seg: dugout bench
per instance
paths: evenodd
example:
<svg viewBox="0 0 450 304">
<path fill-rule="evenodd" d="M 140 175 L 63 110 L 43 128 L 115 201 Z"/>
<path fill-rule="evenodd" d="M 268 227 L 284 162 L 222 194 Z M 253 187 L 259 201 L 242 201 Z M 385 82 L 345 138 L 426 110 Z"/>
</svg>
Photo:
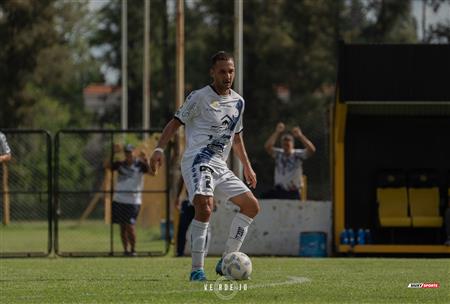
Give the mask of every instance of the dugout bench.
<svg viewBox="0 0 450 304">
<path fill-rule="evenodd" d="M 403 193 L 403 207 L 407 206 L 408 210 L 402 212 L 400 221 L 409 228 L 394 228 L 396 236 L 393 244 L 389 233 L 385 233 L 379 221 L 379 206 L 377 202 L 377 173 L 388 168 L 400 168 L 408 172 L 421 168 L 428 168 L 434 170 L 440 178 L 437 182 L 441 193 L 448 193 L 445 177 L 450 167 L 450 142 L 448 138 L 450 130 L 450 91 L 448 87 L 448 72 L 450 68 L 450 45 L 360 45 L 339 43 L 338 73 L 335 98 L 331 113 L 331 154 L 334 249 L 337 254 L 353 253 L 372 254 L 450 254 L 450 246 L 443 245 L 445 233 L 442 222 L 434 222 L 433 227 L 423 228 L 414 227 L 410 212 L 415 210 L 414 200 L 422 195 L 412 190 Z M 341 244 L 339 235 L 346 228 L 360 229 L 371 229 L 373 243 L 353 246 Z M 436 207 L 430 205 L 417 207 L 421 210 Z M 442 239 L 436 240 L 436 230 L 442 234 Z M 441 209 L 435 217 L 442 218 Z"/>
</svg>

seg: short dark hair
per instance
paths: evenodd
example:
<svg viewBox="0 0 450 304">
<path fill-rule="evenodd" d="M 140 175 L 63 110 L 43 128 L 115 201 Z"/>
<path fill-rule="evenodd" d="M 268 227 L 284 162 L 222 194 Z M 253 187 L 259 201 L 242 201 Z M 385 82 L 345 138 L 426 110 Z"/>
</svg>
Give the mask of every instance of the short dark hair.
<svg viewBox="0 0 450 304">
<path fill-rule="evenodd" d="M 134 148 L 135 147 L 131 144 L 126 144 L 124 147 L 124 152 L 133 152 Z"/>
<path fill-rule="evenodd" d="M 281 141 L 288 140 L 292 141 L 293 142 L 294 142 L 294 138 L 292 134 L 288 133 L 286 133 L 281 136 Z"/>
<path fill-rule="evenodd" d="M 211 66 L 214 66 L 217 61 L 221 61 L 222 60 L 226 61 L 230 60 L 234 61 L 234 59 L 232 55 L 224 51 L 218 51 L 218 52 L 214 54 L 211 58 Z"/>
</svg>

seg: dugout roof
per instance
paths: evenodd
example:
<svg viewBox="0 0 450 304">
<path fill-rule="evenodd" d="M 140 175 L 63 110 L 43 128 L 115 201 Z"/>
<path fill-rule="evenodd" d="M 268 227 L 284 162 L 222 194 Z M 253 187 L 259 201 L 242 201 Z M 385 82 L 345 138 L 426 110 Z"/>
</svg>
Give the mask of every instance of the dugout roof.
<svg viewBox="0 0 450 304">
<path fill-rule="evenodd" d="M 347 44 L 341 43 L 339 47 L 339 61 L 338 72 L 339 100 L 343 102 L 379 103 L 392 102 L 419 102 L 427 103 L 446 102 L 450 101 L 450 45 L 424 44 L 393 44 L 389 45 L 365 44 Z"/>
</svg>

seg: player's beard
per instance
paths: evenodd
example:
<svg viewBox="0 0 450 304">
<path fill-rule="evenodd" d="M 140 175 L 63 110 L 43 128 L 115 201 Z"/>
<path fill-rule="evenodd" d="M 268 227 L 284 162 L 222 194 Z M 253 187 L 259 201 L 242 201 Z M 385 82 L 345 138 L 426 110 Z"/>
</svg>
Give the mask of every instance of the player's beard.
<svg viewBox="0 0 450 304">
<path fill-rule="evenodd" d="M 227 91 L 225 92 L 229 93 L 229 91 L 232 87 L 232 81 L 228 82 L 223 81 L 222 83 L 223 91 Z"/>
</svg>

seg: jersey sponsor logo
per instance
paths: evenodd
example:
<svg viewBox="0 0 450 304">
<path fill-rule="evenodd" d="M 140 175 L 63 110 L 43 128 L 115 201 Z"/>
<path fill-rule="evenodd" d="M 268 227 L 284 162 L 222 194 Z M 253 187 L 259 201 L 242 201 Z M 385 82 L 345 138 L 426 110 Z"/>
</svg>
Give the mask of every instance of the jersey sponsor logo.
<svg viewBox="0 0 450 304">
<path fill-rule="evenodd" d="M 208 109 L 207 107 L 206 110 L 208 112 L 213 112 L 220 113 L 221 111 L 221 106 L 219 102 L 220 101 L 212 101 L 209 105 Z"/>
<path fill-rule="evenodd" d="M 219 109 L 220 106 L 219 101 L 212 101 L 210 105 L 211 107 L 215 109 Z"/>
</svg>

